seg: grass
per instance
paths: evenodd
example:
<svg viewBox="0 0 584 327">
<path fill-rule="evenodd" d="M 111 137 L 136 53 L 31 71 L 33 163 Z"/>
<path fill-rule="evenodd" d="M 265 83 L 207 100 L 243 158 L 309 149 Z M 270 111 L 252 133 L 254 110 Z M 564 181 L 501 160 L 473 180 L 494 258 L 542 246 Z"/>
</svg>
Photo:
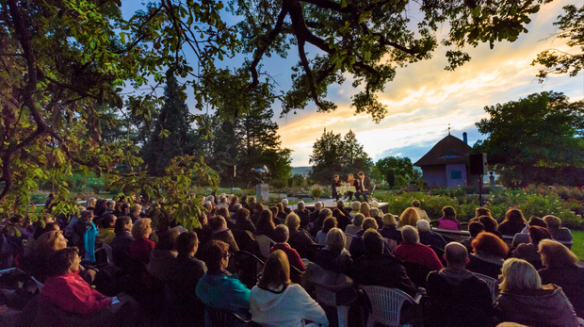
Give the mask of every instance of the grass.
<svg viewBox="0 0 584 327">
<path fill-rule="evenodd" d="M 573 238 L 573 242 L 572 251 L 577 255 L 579 259 L 584 260 L 584 231 L 572 230 L 571 230 Z"/>
</svg>

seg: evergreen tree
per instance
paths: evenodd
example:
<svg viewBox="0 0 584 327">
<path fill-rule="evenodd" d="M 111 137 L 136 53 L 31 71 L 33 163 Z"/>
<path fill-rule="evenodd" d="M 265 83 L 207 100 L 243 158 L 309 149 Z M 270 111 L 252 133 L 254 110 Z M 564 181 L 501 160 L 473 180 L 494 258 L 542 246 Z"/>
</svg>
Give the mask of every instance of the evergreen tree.
<svg viewBox="0 0 584 327">
<path fill-rule="evenodd" d="M 142 157 L 148 166 L 149 173 L 156 176 L 163 176 L 165 168 L 175 156 L 192 154 L 194 150 L 193 146 L 194 134 L 189 122 L 187 121 L 188 109 L 184 100 L 185 96 L 175 77 L 171 74 L 167 74 L 167 82 L 164 92 L 165 102 L 159 113 L 155 129 L 143 151 Z"/>
</svg>

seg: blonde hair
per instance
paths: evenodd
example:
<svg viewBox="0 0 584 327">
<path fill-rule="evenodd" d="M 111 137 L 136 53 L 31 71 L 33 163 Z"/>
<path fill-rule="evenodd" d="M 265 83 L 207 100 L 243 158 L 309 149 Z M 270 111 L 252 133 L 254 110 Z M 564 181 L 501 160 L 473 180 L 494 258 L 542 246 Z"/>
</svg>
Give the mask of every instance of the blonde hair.
<svg viewBox="0 0 584 327">
<path fill-rule="evenodd" d="M 418 219 L 419 220 L 420 220 L 419 216 L 417 212 L 414 208 L 410 207 L 409 207 L 401 214 L 400 219 L 400 226 L 404 226 L 409 225 L 414 227 L 417 226 Z"/>
<path fill-rule="evenodd" d="M 94 207 L 93 208 L 96 206 L 96 202 L 97 202 L 95 198 L 91 197 L 86 200 L 85 209 L 86 207 L 86 209 L 90 207 Z"/>
<path fill-rule="evenodd" d="M 547 225 L 548 228 L 551 229 L 559 229 L 561 226 L 561 219 L 555 216 L 551 215 L 548 215 L 543 218 L 543 219 Z"/>
<path fill-rule="evenodd" d="M 548 239 L 540 240 L 539 247 L 539 251 L 541 255 L 543 265 L 549 267 L 559 268 L 568 267 L 577 264 L 579 261 L 578 257 L 569 249 L 564 245 L 556 241 Z"/>
<path fill-rule="evenodd" d="M 361 203 L 357 201 L 353 202 L 351 206 L 353 211 L 358 212 L 360 208 Z"/>
<path fill-rule="evenodd" d="M 345 248 L 346 244 L 346 237 L 344 233 L 341 229 L 335 227 L 335 228 L 330 229 L 326 237 L 326 246 L 330 249 L 336 251 L 341 251 Z"/>
<path fill-rule="evenodd" d="M 137 220 L 136 221 L 132 227 L 132 235 L 134 238 L 147 237 L 146 234 L 148 228 L 151 224 L 151 219 L 147 218 L 141 218 Z"/>
<path fill-rule="evenodd" d="M 285 220 L 285 223 L 287 227 L 288 227 L 290 231 L 295 231 L 299 228 L 300 224 L 300 219 L 295 213 L 292 213 L 288 214 Z"/>
<path fill-rule="evenodd" d="M 362 213 L 364 215 L 370 215 L 370 207 L 368 203 L 366 202 L 362 202 L 360 206 L 359 213 Z"/>
<path fill-rule="evenodd" d="M 375 219 L 373 218 L 366 218 L 363 223 L 362 225 L 362 229 L 365 230 L 372 228 L 375 230 L 379 229 L 379 228 Z"/>
<path fill-rule="evenodd" d="M 395 218 L 393 214 L 389 213 L 388 213 L 383 216 L 383 224 L 389 226 L 397 226 L 397 223 Z"/>
<path fill-rule="evenodd" d="M 541 283 L 541 279 L 536 269 L 528 262 L 524 260 L 515 258 L 511 258 L 504 261 L 502 268 L 503 280 L 499 286 L 502 291 L 532 289 L 540 289 L 542 285 Z"/>
<path fill-rule="evenodd" d="M 48 252 L 55 251 L 58 236 L 64 232 L 60 230 L 55 230 L 53 231 L 47 232 L 41 235 L 35 242 L 35 248 L 40 251 L 44 252 Z"/>
</svg>

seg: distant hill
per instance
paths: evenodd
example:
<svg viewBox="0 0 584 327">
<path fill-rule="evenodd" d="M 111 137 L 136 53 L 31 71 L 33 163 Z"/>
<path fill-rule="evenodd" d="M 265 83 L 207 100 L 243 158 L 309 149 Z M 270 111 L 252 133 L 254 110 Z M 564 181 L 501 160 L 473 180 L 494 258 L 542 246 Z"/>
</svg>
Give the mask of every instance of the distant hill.
<svg viewBox="0 0 584 327">
<path fill-rule="evenodd" d="M 304 176 L 304 173 L 308 174 L 310 170 L 311 172 L 312 170 L 312 166 L 305 166 L 301 167 L 292 167 L 291 175 L 295 175 L 296 174 Z"/>
</svg>

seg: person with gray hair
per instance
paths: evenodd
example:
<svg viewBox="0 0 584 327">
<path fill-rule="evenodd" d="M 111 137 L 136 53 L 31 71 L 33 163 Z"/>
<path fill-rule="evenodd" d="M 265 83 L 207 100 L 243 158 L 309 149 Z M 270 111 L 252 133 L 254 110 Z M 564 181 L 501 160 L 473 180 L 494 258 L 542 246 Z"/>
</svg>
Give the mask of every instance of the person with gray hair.
<svg viewBox="0 0 584 327">
<path fill-rule="evenodd" d="M 441 270 L 443 266 L 436 254 L 429 246 L 424 245 L 419 242 L 420 239 L 417 231 L 413 226 L 406 225 L 401 229 L 403 241 L 400 245 L 397 246 L 394 255 L 400 260 L 417 264 L 428 268 L 432 270 Z"/>
<path fill-rule="evenodd" d="M 314 211 L 311 213 L 309 218 L 310 222 L 313 222 L 317 220 L 319 216 L 320 212 L 320 211 L 323 207 L 322 203 L 320 201 L 316 201 L 314 205 Z"/>
<path fill-rule="evenodd" d="M 429 222 L 425 220 L 419 220 L 417 223 L 418 232 L 419 232 L 420 243 L 442 250 L 444 249 L 447 243 L 443 237 L 439 234 L 432 231 Z"/>
<path fill-rule="evenodd" d="M 103 217 L 107 215 L 112 214 L 113 214 L 115 210 L 116 201 L 112 200 L 108 200 L 106 205 L 106 209 L 102 215 L 100 216 Z"/>
<path fill-rule="evenodd" d="M 352 217 L 356 217 L 354 216 L 359 213 L 359 211 L 361 204 L 359 201 L 353 201 L 351 205 L 352 210 L 351 210 L 352 212 L 350 213 Z"/>
<path fill-rule="evenodd" d="M 281 200 L 281 204 L 283 205 L 285 215 L 284 216 L 284 217 L 291 213 L 293 211 L 289 208 L 288 207 L 289 203 L 288 199 L 285 198 Z"/>
<path fill-rule="evenodd" d="M 345 249 L 346 243 L 346 238 L 344 232 L 337 228 L 332 228 L 327 234 L 326 243 L 326 247 L 316 253 L 313 262 L 324 269 L 332 272 L 346 274 L 352 271 L 353 267 L 353 261 L 349 252 Z"/>
<path fill-rule="evenodd" d="M 289 230 L 287 226 L 282 223 L 275 228 L 273 236 L 273 241 L 277 243 L 270 248 L 270 254 L 277 250 L 281 250 L 285 252 L 288 258 L 290 265 L 295 267 L 302 271 L 306 270 L 305 269 L 305 265 L 297 251 L 291 247 L 287 242 L 289 238 Z"/>
<path fill-rule="evenodd" d="M 432 326 L 473 326 L 477 325 L 473 321 L 477 319 L 476 311 L 482 312 L 486 315 L 492 315 L 493 310 L 492 303 L 492 296 L 489 287 L 482 281 L 465 268 L 468 259 L 468 252 L 465 246 L 457 242 L 451 242 L 445 246 L 445 258 L 447 262 L 447 267 L 438 271 L 433 271 L 428 274 L 427 279 L 426 288 L 429 299 L 429 317 L 432 317 Z M 446 315 L 444 312 L 452 311 L 453 308 L 468 308 L 475 311 L 457 310 L 457 314 Z"/>
<path fill-rule="evenodd" d="M 306 228 L 310 221 L 310 212 L 305 206 L 305 202 L 301 201 L 297 203 L 297 209 L 293 212 L 299 217 L 300 221 L 300 228 Z"/>
</svg>

